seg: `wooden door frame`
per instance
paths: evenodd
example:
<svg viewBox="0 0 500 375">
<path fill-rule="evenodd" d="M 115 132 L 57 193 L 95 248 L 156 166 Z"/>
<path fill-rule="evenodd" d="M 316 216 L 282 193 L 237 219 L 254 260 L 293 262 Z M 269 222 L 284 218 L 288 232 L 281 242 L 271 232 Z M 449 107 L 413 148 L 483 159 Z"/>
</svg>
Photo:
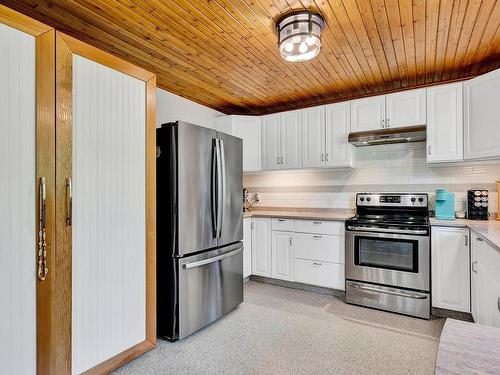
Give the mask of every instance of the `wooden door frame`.
<svg viewBox="0 0 500 375">
<path fill-rule="evenodd" d="M 46 278 L 43 282 L 37 278 L 36 285 L 36 336 L 37 374 L 44 374 L 58 373 L 54 359 L 55 353 L 54 349 L 57 338 L 53 333 L 53 328 L 58 325 L 53 316 L 54 306 L 52 302 L 52 294 L 55 283 L 55 259 L 54 255 L 55 233 L 54 215 L 55 211 L 55 83 L 54 79 L 55 69 L 55 30 L 48 26 L 0 4 L 0 23 L 21 31 L 35 37 L 36 63 L 35 85 L 36 99 L 36 118 L 35 122 L 36 132 L 35 138 L 36 156 L 35 168 L 36 204 L 36 224 L 35 243 L 38 243 L 39 217 L 39 182 L 41 177 L 45 177 L 46 185 L 46 199 L 47 203 L 46 216 L 47 265 L 49 270 Z M 36 263 L 38 262 L 37 249 L 33 248 L 33 252 Z M 36 268 L 32 271 L 36 274 Z"/>
<path fill-rule="evenodd" d="M 110 372 L 156 346 L 156 184 L 156 78 L 154 74 L 98 49 L 61 32 L 56 32 L 55 38 L 56 48 L 56 153 L 58 161 L 56 167 L 56 196 L 66 197 L 66 179 L 72 176 L 72 135 L 73 121 L 72 117 L 73 103 L 72 93 L 73 79 L 72 70 L 74 54 L 78 55 L 145 82 L 146 86 L 146 173 L 145 177 L 146 187 L 146 340 L 86 371 L 85 374 L 98 374 Z M 56 286 L 55 297 L 59 308 L 58 315 L 63 345 L 59 346 L 61 366 L 65 366 L 63 373 L 71 373 L 71 347 L 72 277 L 72 246 L 71 227 L 66 225 L 66 207 L 61 203 L 56 209 L 57 257 L 56 261 L 60 277 Z"/>
</svg>

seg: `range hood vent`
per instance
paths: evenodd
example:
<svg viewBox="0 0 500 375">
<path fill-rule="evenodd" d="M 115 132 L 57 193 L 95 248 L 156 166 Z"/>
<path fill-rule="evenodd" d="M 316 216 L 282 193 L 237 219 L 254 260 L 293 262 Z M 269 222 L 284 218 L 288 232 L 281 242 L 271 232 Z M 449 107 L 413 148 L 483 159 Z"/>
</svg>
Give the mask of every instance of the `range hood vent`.
<svg viewBox="0 0 500 375">
<path fill-rule="evenodd" d="M 350 133 L 347 141 L 357 147 L 385 144 L 398 143 L 403 143 L 425 141 L 426 137 L 426 126 L 413 126 L 415 127 L 394 128 L 377 130 L 373 131 L 355 132 Z"/>
</svg>

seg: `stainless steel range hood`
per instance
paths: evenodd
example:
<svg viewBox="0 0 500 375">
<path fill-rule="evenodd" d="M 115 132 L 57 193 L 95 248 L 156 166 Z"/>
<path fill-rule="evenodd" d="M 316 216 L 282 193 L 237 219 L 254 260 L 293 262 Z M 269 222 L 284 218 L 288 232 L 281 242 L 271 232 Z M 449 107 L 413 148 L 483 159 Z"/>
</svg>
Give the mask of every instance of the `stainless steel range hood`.
<svg viewBox="0 0 500 375">
<path fill-rule="evenodd" d="M 355 146 L 358 147 L 383 144 L 398 143 L 402 143 L 424 141 L 426 138 L 426 126 L 415 126 L 413 127 L 382 129 L 373 131 L 355 132 L 350 133 L 348 137 L 348 141 Z"/>
</svg>

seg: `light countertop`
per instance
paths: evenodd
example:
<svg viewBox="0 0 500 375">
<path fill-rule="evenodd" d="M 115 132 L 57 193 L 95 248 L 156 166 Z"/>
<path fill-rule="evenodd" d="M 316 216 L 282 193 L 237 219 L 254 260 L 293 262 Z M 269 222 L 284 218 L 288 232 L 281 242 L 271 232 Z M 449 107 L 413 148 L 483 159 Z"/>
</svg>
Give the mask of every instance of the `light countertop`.
<svg viewBox="0 0 500 375">
<path fill-rule="evenodd" d="M 453 374 L 500 374 L 500 329 L 480 325 L 451 319 L 447 319 L 442 332 L 438 349 L 435 372 L 436 375 Z"/>
<path fill-rule="evenodd" d="M 320 208 L 316 209 L 310 208 L 282 208 L 278 207 L 274 208 L 270 207 L 258 207 L 249 212 L 243 212 L 243 218 L 252 217 L 270 217 L 283 218 L 298 219 L 321 220 L 344 221 L 354 216 L 354 211 L 349 209 L 328 209 Z"/>
<path fill-rule="evenodd" d="M 488 242 L 495 247 L 500 250 L 500 221 L 496 220 L 483 220 L 485 221 L 477 220 L 458 219 L 452 220 L 439 220 L 434 218 L 430 218 L 430 222 L 431 226 L 445 226 L 462 227 L 466 227 L 470 229 L 477 234 L 484 238 Z"/>
</svg>

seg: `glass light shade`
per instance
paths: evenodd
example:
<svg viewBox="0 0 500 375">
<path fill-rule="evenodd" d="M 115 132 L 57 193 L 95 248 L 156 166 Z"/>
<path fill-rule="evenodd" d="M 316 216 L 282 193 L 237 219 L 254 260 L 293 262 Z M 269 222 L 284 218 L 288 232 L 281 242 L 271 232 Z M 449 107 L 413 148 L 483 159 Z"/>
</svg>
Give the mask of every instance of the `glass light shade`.
<svg viewBox="0 0 500 375">
<path fill-rule="evenodd" d="M 279 46 L 281 57 L 287 61 L 296 62 L 307 61 L 317 56 L 321 50 L 321 35 L 324 25 L 324 19 L 319 15 L 308 12 L 299 12 L 287 16 L 277 23 L 277 27 L 279 42 Z"/>
<path fill-rule="evenodd" d="M 321 41 L 318 37 L 314 36 L 304 36 L 299 37 L 296 43 L 295 43 L 290 40 L 286 41 L 280 45 L 280 51 L 281 57 L 287 61 L 293 62 L 297 62 L 306 61 L 315 58 L 319 53 L 321 49 Z"/>
</svg>

